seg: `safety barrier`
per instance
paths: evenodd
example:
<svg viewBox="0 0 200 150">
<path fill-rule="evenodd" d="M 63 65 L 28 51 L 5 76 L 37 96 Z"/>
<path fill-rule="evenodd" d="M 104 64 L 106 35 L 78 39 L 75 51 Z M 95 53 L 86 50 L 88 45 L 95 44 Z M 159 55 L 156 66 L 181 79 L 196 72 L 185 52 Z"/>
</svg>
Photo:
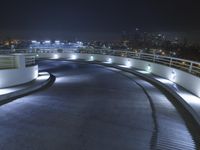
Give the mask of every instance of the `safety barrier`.
<svg viewBox="0 0 200 150">
<path fill-rule="evenodd" d="M 0 69 L 12 69 L 18 67 L 16 65 L 16 61 L 15 56 L 9 55 L 10 56 L 4 55 L 0 55 Z"/>
<path fill-rule="evenodd" d="M 106 55 L 123 57 L 128 58 L 138 59 L 156 63 L 175 68 L 179 69 L 194 75 L 199 77 L 200 75 L 200 62 L 191 61 L 189 60 L 172 57 L 165 56 L 153 54 L 143 53 L 139 52 L 135 52 L 124 50 L 120 50 L 102 49 L 78 49 L 74 51 L 68 51 L 64 49 L 62 50 L 64 51 L 60 53 L 76 53 L 91 54 L 95 54 Z M 27 49 L 16 49 L 14 52 L 19 53 L 57 53 L 59 52 L 55 49 L 32 49 L 31 50 Z M 10 50 L 10 52 L 13 52 L 13 51 Z M 1 50 L 0 52 L 1 54 Z"/>
<path fill-rule="evenodd" d="M 25 63 L 26 67 L 30 66 L 34 66 L 36 64 L 35 60 L 35 56 L 29 55 L 25 55 Z"/>
<path fill-rule="evenodd" d="M 34 55 L 30 56 L 32 55 L 14 54 L 16 55 L 0 55 L 0 88 L 3 88 L 17 85 L 29 82 L 37 78 L 38 74 L 38 67 L 35 62 L 35 57 Z"/>
</svg>

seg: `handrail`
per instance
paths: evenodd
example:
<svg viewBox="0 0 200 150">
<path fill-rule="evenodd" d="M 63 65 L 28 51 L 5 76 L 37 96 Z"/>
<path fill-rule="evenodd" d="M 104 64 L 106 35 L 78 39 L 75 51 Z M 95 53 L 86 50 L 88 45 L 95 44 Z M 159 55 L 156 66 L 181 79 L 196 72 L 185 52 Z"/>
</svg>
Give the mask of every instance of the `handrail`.
<svg viewBox="0 0 200 150">
<path fill-rule="evenodd" d="M 197 62 L 184 59 L 166 56 L 164 56 L 152 54 L 137 52 L 128 51 L 124 50 L 120 50 L 102 49 L 93 49 L 81 48 L 83 49 L 72 50 L 68 51 L 68 49 L 63 49 L 63 52 L 59 52 L 62 53 L 67 53 L 71 52 L 78 53 L 94 54 L 107 55 L 123 57 L 129 58 L 138 59 L 142 60 L 156 63 L 179 69 L 192 74 L 196 76 L 200 77 L 200 62 Z M 16 49 L 15 52 L 24 53 L 59 53 L 55 48 L 53 51 L 50 49 Z M 1 49 L 0 52 L 1 54 Z"/>
<path fill-rule="evenodd" d="M 157 55 L 145 53 L 140 53 L 128 51 L 110 50 L 98 50 L 94 49 L 90 50 L 86 49 L 82 49 L 76 52 L 81 53 L 94 54 L 111 55 L 115 56 L 126 57 L 136 59 L 144 60 L 145 61 L 154 62 L 160 64 L 161 64 L 179 69 L 190 73 L 196 76 L 200 76 L 200 62 L 197 62 L 183 59 L 179 58 L 172 57 L 166 56 Z M 124 55 L 125 54 L 127 55 Z"/>
<path fill-rule="evenodd" d="M 21 65 L 20 61 L 19 63 L 19 58 L 17 58 L 21 55 L 0 55 L 0 69 L 15 69 L 20 67 L 21 66 L 29 67 L 30 66 L 34 66 L 36 64 L 35 57 L 34 55 L 25 55 L 22 57 L 23 61 L 23 64 L 25 65 Z"/>
<path fill-rule="evenodd" d="M 35 56 L 29 55 L 25 55 L 25 63 L 26 67 L 30 66 L 34 66 L 36 64 L 35 60 Z"/>
<path fill-rule="evenodd" d="M 15 56 L 9 55 L 11 56 L 1 55 L 0 56 L 0 69 L 10 69 L 17 68 L 16 63 Z"/>
</svg>

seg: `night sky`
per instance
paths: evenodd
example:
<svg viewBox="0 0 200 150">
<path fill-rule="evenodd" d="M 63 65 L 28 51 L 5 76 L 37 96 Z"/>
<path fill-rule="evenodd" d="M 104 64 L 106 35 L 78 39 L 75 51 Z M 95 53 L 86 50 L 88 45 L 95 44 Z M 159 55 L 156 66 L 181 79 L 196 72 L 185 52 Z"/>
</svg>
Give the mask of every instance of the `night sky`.
<svg viewBox="0 0 200 150">
<path fill-rule="evenodd" d="M 112 38 L 117 35 L 122 33 L 122 31 L 132 31 L 136 28 L 139 28 L 143 30 L 152 32 L 156 31 L 179 32 L 191 32 L 200 31 L 200 2 L 191 0 L 121 0 L 123 1 L 115 0 L 56 0 L 57 1 L 49 0 L 18 0 L 12 1 L 6 0 L 2 0 L 0 6 L 0 36 L 10 35 L 11 36 L 19 36 L 29 38 L 73 38 L 75 37 L 84 39 L 93 38 Z"/>
</svg>

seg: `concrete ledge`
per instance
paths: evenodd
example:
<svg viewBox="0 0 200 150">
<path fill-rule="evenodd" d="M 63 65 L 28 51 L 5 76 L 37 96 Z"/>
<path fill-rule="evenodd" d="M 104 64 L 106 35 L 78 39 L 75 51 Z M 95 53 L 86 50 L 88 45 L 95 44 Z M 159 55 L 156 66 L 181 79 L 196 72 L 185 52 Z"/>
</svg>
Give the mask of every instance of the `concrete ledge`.
<svg viewBox="0 0 200 150">
<path fill-rule="evenodd" d="M 0 88 L 5 88 L 15 86 L 22 84 L 24 84 L 34 80 L 38 77 L 38 65 L 35 65 L 33 66 L 21 68 L 11 69 L 6 69 L 0 70 L 0 77 L 1 81 L 0 84 Z"/>
<path fill-rule="evenodd" d="M 49 85 L 54 82 L 55 78 L 54 76 L 46 72 L 41 72 L 43 73 L 39 73 L 39 75 L 37 79 L 36 80 L 26 84 L 9 88 L 0 89 L 0 105 L 7 103 L 17 98 L 31 93 L 41 89 Z"/>
<path fill-rule="evenodd" d="M 181 70 L 164 65 L 137 59 L 124 57 L 107 55 L 96 54 L 76 53 L 70 52 L 68 53 L 44 53 L 38 54 L 38 60 L 39 58 L 48 59 L 53 59 L 57 60 L 61 59 L 74 60 L 83 59 L 86 61 L 98 61 L 102 62 L 115 63 L 121 65 L 129 65 L 135 68 L 148 71 L 156 75 L 161 76 L 164 78 L 174 82 L 188 90 L 197 96 L 200 97 L 200 78 L 189 73 Z M 31 53 L 35 56 L 37 54 Z"/>
</svg>

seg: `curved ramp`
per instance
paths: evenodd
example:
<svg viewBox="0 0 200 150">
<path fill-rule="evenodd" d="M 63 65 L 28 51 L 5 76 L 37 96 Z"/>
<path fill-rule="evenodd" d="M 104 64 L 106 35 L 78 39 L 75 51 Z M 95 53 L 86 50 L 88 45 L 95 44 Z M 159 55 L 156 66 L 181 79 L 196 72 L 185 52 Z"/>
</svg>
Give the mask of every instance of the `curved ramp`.
<svg viewBox="0 0 200 150">
<path fill-rule="evenodd" d="M 49 72 L 56 76 L 56 80 L 53 86 L 45 90 L 26 97 L 20 98 L 18 100 L 0 107 L 0 149 L 3 150 L 53 150 L 57 149 L 62 150 L 130 150 L 137 149 L 141 150 L 152 149 L 194 149 L 197 147 L 194 142 L 191 131 L 185 121 L 176 108 L 161 91 L 152 85 L 131 74 L 126 73 L 116 69 L 103 67 L 99 65 L 62 61 L 54 61 L 48 60 L 40 62 L 40 70 Z"/>
</svg>

